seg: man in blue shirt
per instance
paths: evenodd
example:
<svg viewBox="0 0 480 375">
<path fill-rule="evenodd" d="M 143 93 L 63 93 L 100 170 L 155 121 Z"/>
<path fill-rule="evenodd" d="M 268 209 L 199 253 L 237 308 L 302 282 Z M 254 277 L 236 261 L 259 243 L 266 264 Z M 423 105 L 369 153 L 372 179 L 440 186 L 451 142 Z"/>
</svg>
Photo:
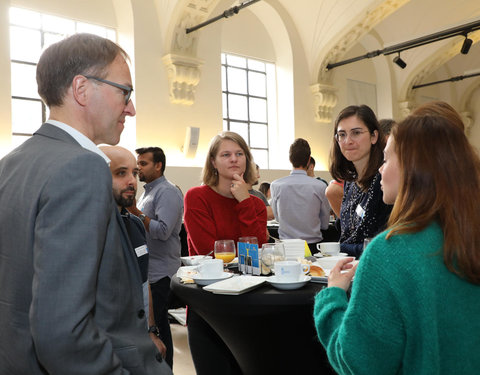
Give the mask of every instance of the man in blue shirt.
<svg viewBox="0 0 480 375">
<path fill-rule="evenodd" d="M 323 240 L 321 230 L 328 229 L 330 212 L 330 207 L 325 195 L 326 184 L 307 175 L 307 169 L 311 152 L 309 144 L 306 140 L 299 138 L 290 146 L 289 157 L 293 169 L 290 175 L 273 181 L 270 188 L 272 199 L 271 204 L 275 217 L 279 223 L 279 239 L 301 239 L 306 240 L 312 253 L 318 252 L 316 244 Z"/>
<path fill-rule="evenodd" d="M 179 233 L 181 229 L 183 213 L 183 197 L 180 189 L 166 179 L 164 175 L 166 160 L 163 150 L 159 147 L 137 148 L 137 163 L 140 181 L 147 182 L 144 186 L 145 191 L 140 198 L 137 204 L 128 208 L 130 212 L 137 216 L 143 221 L 146 231 L 147 244 L 149 251 L 149 279 L 152 295 L 154 316 L 160 332 L 160 336 L 167 348 L 166 362 L 173 368 L 173 346 L 168 316 L 168 306 L 170 294 L 170 284 L 171 278 L 176 272 L 180 266 L 181 245 Z"/>
</svg>

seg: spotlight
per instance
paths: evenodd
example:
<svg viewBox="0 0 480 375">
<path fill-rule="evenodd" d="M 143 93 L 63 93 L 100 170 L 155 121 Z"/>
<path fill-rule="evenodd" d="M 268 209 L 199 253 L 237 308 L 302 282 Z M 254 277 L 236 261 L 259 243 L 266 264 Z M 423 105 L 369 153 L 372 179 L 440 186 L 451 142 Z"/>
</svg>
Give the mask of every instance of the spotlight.
<svg viewBox="0 0 480 375">
<path fill-rule="evenodd" d="M 401 58 L 399 53 L 393 60 L 393 62 L 399 66 L 400 68 L 404 69 L 407 65 L 407 63 L 403 60 Z"/>
<path fill-rule="evenodd" d="M 465 39 L 461 48 L 461 53 L 467 55 L 469 51 L 473 42 L 471 38 L 470 40 L 466 34 Z"/>
</svg>

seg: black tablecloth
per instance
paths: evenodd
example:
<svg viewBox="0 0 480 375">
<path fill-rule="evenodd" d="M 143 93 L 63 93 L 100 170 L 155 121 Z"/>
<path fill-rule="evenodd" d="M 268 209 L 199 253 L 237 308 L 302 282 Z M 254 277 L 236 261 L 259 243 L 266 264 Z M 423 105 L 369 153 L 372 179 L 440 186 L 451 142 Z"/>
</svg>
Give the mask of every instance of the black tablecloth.
<svg viewBox="0 0 480 375">
<path fill-rule="evenodd" d="M 313 320 L 313 303 L 314 295 L 327 285 L 310 282 L 300 289 L 289 291 L 276 290 L 270 284 L 265 284 L 254 290 L 238 296 L 221 295 L 208 292 L 194 284 L 181 284 L 177 277 L 173 277 L 171 285 L 173 292 L 208 323 L 224 341 L 238 362 L 244 374 L 248 375 L 263 374 L 294 374 L 298 373 L 335 374 L 329 365 L 323 348 L 317 338 Z"/>
</svg>

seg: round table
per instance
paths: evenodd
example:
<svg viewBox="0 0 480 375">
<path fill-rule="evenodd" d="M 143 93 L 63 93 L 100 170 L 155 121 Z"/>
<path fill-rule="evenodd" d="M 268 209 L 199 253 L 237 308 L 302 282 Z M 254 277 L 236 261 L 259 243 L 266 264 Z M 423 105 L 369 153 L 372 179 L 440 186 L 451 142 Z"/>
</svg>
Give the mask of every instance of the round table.
<svg viewBox="0 0 480 375">
<path fill-rule="evenodd" d="M 263 374 L 283 374 L 300 373 L 333 374 L 324 350 L 317 337 L 313 320 L 313 301 L 315 294 L 326 286 L 325 284 L 309 282 L 302 288 L 295 290 L 277 290 L 267 283 L 253 290 L 237 296 L 216 294 L 206 291 L 194 284 L 182 284 L 175 275 L 171 283 L 172 291 L 213 328 L 226 344 L 236 359 L 243 373 L 248 375 Z"/>
</svg>

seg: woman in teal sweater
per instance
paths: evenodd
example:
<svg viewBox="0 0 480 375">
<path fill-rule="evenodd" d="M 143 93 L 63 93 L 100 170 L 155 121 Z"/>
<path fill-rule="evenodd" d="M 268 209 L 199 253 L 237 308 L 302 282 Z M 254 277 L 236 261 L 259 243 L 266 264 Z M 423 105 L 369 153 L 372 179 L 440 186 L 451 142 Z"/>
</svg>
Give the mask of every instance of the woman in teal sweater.
<svg viewBox="0 0 480 375">
<path fill-rule="evenodd" d="M 340 261 L 330 273 L 328 287 L 320 292 L 315 299 L 314 318 L 319 339 L 326 349 L 331 365 L 339 374 L 476 374 L 480 373 L 480 260 L 480 160 L 461 129 L 446 118 L 435 116 L 410 116 L 394 129 L 385 149 L 384 165 L 380 168 L 384 203 L 394 204 L 387 230 L 375 238 L 366 249 L 356 269 L 349 258 Z M 347 292 L 354 274 L 351 298 L 347 301 Z"/>
</svg>

